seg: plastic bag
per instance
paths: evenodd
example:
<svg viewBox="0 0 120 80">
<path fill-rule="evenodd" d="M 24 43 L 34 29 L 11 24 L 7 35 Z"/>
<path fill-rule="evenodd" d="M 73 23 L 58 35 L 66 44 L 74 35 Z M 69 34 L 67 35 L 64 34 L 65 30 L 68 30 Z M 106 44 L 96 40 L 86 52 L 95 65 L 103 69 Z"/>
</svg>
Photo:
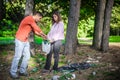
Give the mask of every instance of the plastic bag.
<svg viewBox="0 0 120 80">
<path fill-rule="evenodd" d="M 51 48 L 51 44 L 46 40 L 42 42 L 42 51 L 46 53 L 47 55 L 49 53 Z"/>
<path fill-rule="evenodd" d="M 82 70 L 87 69 L 91 67 L 91 64 L 84 62 L 80 63 L 73 63 L 69 65 L 60 67 L 59 66 L 58 71 L 63 72 L 73 72 L 77 70 Z"/>
</svg>

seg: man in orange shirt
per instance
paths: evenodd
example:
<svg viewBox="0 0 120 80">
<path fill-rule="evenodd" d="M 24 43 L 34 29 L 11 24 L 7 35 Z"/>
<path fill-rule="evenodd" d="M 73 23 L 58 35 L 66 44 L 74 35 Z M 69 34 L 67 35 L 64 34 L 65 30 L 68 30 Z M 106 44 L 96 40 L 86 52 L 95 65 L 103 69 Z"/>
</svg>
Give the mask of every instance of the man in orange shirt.
<svg viewBox="0 0 120 80">
<path fill-rule="evenodd" d="M 28 64 L 28 62 L 30 58 L 30 45 L 28 40 L 29 34 L 31 31 L 32 31 L 39 36 L 43 37 L 43 39 L 44 39 L 48 38 L 46 36 L 39 27 L 40 26 L 37 26 L 36 22 L 40 21 L 42 17 L 42 14 L 38 12 L 34 12 L 36 13 L 33 13 L 33 15 L 25 17 L 21 22 L 19 26 L 17 33 L 16 31 L 15 46 L 15 53 L 12 63 L 10 70 L 10 76 L 13 78 L 19 78 L 19 76 L 20 75 L 23 76 L 27 76 L 27 69 L 26 71 Z M 20 60 L 23 55 L 22 61 L 20 66 L 19 75 L 18 75 L 17 70 L 18 72 L 18 66 L 19 60 Z"/>
</svg>

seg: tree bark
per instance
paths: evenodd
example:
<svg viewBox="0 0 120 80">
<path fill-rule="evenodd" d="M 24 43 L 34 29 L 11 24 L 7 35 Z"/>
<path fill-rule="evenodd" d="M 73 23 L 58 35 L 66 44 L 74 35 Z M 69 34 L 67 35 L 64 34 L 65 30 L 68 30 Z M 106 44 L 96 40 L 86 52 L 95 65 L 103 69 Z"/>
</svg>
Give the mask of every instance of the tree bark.
<svg viewBox="0 0 120 80">
<path fill-rule="evenodd" d="M 34 0 L 26 0 L 25 15 L 25 16 L 32 15 L 33 14 L 34 6 Z M 29 35 L 30 48 L 30 52 L 33 57 L 35 54 L 34 41 L 34 34 L 32 30 Z"/>
<path fill-rule="evenodd" d="M 104 17 L 105 6 L 106 0 L 98 0 L 97 3 L 96 15 L 95 20 L 94 30 L 93 39 L 93 43 L 92 44 L 93 48 L 98 49 L 96 50 L 100 49 L 101 46 L 102 34 L 103 27 Z"/>
<path fill-rule="evenodd" d="M 33 14 L 34 6 L 34 0 L 26 0 L 25 12 L 25 16 L 32 15 Z"/>
<path fill-rule="evenodd" d="M 107 0 L 105 12 L 104 22 L 103 29 L 102 41 L 101 45 L 101 49 L 103 52 L 107 52 L 109 47 L 109 41 L 110 27 L 110 23 L 111 13 L 114 2 L 114 0 Z"/>
<path fill-rule="evenodd" d="M 81 0 L 70 0 L 70 7 L 69 11 L 68 24 L 66 36 L 65 47 L 65 52 L 63 53 L 68 54 L 74 54 L 76 50 L 77 44 L 77 34 L 78 24 L 80 12 L 80 6 Z"/>
</svg>

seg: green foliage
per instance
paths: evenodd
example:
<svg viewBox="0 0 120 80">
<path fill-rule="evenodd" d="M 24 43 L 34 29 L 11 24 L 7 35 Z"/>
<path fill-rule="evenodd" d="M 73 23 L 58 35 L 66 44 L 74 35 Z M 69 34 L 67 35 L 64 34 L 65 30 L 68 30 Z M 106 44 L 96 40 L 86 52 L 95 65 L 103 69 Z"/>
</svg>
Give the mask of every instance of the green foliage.
<svg viewBox="0 0 120 80">
<path fill-rule="evenodd" d="M 68 80 L 72 78 L 72 74 L 71 73 L 68 73 L 61 75 L 59 79 L 60 80 Z"/>
<path fill-rule="evenodd" d="M 38 22 L 38 24 L 42 30 L 45 34 L 48 34 L 49 30 L 50 32 L 51 24 L 51 18 L 49 17 L 43 17 L 43 18 L 39 24 Z"/>
<path fill-rule="evenodd" d="M 57 10 L 59 10 L 62 16 L 63 21 L 65 26 L 65 34 L 66 36 L 66 31 L 68 20 L 69 3 L 69 0 L 68 1 L 60 0 L 35 0 L 35 10 L 37 10 L 43 13 L 44 16 L 41 22 L 42 23 L 38 23 L 40 27 L 46 35 L 50 30 L 51 25 L 51 21 L 52 11 Z M 25 6 L 25 4 L 26 0 L 10 0 L 5 3 L 6 7 L 6 18 L 1 21 L 0 24 L 0 36 L 4 36 L 5 37 L 10 36 L 14 36 L 17 30 L 18 26 L 19 23 L 24 16 Z M 96 5 L 96 0 L 83 0 L 81 4 L 80 15 L 80 20 L 78 26 L 78 32 L 77 36 L 78 38 L 92 36 L 93 32 L 94 22 L 95 18 L 94 20 Z M 119 16 L 120 10 L 119 12 L 120 8 L 119 0 L 115 0 L 115 4 L 112 11 L 111 26 L 110 36 L 111 35 L 119 35 L 120 33 L 120 14 Z"/>
<path fill-rule="evenodd" d="M 120 10 L 120 5 L 119 4 L 115 4 L 117 5 L 113 7 L 112 12 L 111 24 L 110 25 L 111 29 L 111 33 L 109 34 L 114 35 L 120 35 L 120 14 L 119 16 Z"/>
<path fill-rule="evenodd" d="M 10 1 L 6 2 L 6 19 L 10 19 L 15 22 L 20 22 L 24 15 L 25 1 L 26 0 L 16 0 L 14 1 L 10 0 L 12 1 L 8 0 Z"/>
<path fill-rule="evenodd" d="M 3 37 L 9 37 L 7 36 L 11 37 L 14 36 L 18 27 L 18 24 L 12 22 L 11 20 L 3 19 L 0 23 L 0 36 Z"/>
<path fill-rule="evenodd" d="M 39 68 L 43 68 L 45 66 L 42 64 L 45 64 L 46 58 L 44 55 L 40 54 L 36 54 L 35 58 L 36 60 L 35 61 L 39 64 Z M 38 68 L 34 69 L 37 70 L 38 70 Z"/>
<path fill-rule="evenodd" d="M 83 0 L 81 4 L 80 15 L 80 20 L 78 26 L 78 32 L 77 37 L 79 38 L 84 37 L 88 37 L 93 35 L 94 19 L 95 21 L 94 16 L 95 16 L 95 12 L 94 9 L 95 11 L 96 1 L 95 0 L 84 0 L 84 2 Z M 92 1 L 92 3 L 90 2 Z"/>
<path fill-rule="evenodd" d="M 84 19 L 80 21 L 79 20 L 78 29 L 78 36 L 77 34 L 78 38 L 85 37 L 92 36 L 93 32 L 94 22 L 94 16 L 89 17 L 87 20 Z"/>
<path fill-rule="evenodd" d="M 0 45 L 7 44 L 13 44 L 14 42 L 14 38 L 12 37 L 0 37 Z"/>
</svg>

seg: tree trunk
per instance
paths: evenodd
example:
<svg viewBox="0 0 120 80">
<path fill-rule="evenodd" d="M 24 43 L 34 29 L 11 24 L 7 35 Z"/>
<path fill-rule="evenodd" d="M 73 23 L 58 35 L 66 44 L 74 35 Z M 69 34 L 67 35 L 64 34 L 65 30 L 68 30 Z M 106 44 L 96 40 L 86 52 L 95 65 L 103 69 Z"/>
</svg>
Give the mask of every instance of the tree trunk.
<svg viewBox="0 0 120 80">
<path fill-rule="evenodd" d="M 110 27 L 110 23 L 111 13 L 114 1 L 115 0 L 107 0 L 106 6 L 104 19 L 103 32 L 102 38 L 101 49 L 103 52 L 107 52 L 109 47 L 109 41 Z"/>
<path fill-rule="evenodd" d="M 5 19 L 5 8 L 4 1 L 2 0 L 0 0 L 0 19 L 1 21 L 4 17 Z"/>
<path fill-rule="evenodd" d="M 26 0 L 26 4 L 25 11 L 25 16 L 32 15 L 33 14 L 34 6 L 34 0 Z"/>
<path fill-rule="evenodd" d="M 71 54 L 75 53 L 77 45 L 77 34 L 78 24 L 80 12 L 80 6 L 81 0 L 70 0 L 70 7 L 68 20 L 68 24 L 66 36 L 65 49 L 65 54 Z"/>
<path fill-rule="evenodd" d="M 32 15 L 33 14 L 34 6 L 34 0 L 26 0 L 25 15 L 25 16 Z M 33 31 L 31 31 L 29 36 L 30 48 L 30 52 L 33 57 L 35 54 L 34 41 L 34 35 Z"/>
<path fill-rule="evenodd" d="M 104 17 L 105 6 L 106 0 L 98 0 L 97 5 L 96 14 L 95 21 L 94 30 L 93 39 L 93 43 L 92 44 L 93 48 L 98 49 L 100 49 L 101 46 L 102 34 L 103 27 Z"/>
</svg>

